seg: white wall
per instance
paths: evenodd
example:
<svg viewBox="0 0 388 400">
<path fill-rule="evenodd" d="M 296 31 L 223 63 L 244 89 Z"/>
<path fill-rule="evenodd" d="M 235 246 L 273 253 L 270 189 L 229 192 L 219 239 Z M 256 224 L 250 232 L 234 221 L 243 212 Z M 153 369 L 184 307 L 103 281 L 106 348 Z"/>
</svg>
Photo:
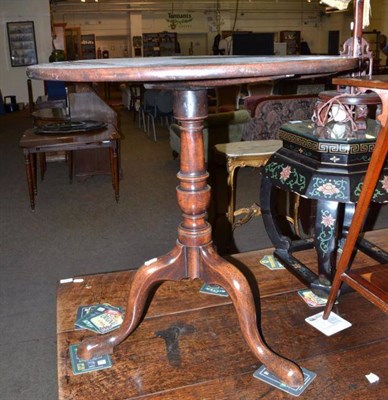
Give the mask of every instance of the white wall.
<svg viewBox="0 0 388 400">
<path fill-rule="evenodd" d="M 349 37 L 350 33 L 349 26 L 352 14 L 342 14 L 322 15 L 322 8 L 315 2 L 310 3 L 297 1 L 283 2 L 264 2 L 258 7 L 255 1 L 250 2 L 242 2 L 244 7 L 238 12 L 235 29 L 238 31 L 273 32 L 277 34 L 282 30 L 296 30 L 301 31 L 302 38 L 307 41 L 313 53 L 326 53 L 328 48 L 328 30 L 339 30 L 341 43 Z M 170 10 L 163 11 L 159 11 L 136 13 L 136 18 L 132 18 L 127 12 L 113 14 L 109 13 L 98 14 L 94 13 L 74 14 L 68 12 L 63 14 L 54 13 L 54 22 L 66 22 L 68 27 L 79 26 L 82 33 L 95 33 L 97 45 L 111 51 L 111 56 L 121 56 L 120 52 L 125 45 L 131 43 L 125 39 L 135 35 L 131 31 L 147 33 L 166 31 L 171 31 L 168 20 Z M 177 25 L 175 30 L 178 34 L 184 34 L 185 38 L 190 34 L 207 34 L 207 48 L 210 54 L 214 38 L 217 34 L 216 23 L 216 14 L 215 10 L 193 11 L 185 11 L 183 3 L 175 2 L 175 13 L 189 13 L 193 19 L 188 23 Z M 235 16 L 234 10 L 221 9 L 221 30 L 232 30 Z M 371 0 L 380 3 L 388 0 Z M 246 7 L 252 7 L 251 11 Z"/>
<path fill-rule="evenodd" d="M 66 28 L 77 27 L 81 27 L 81 34 L 95 34 L 96 46 L 96 51 L 99 47 L 103 51 L 108 49 L 110 58 L 120 57 L 124 57 L 125 50 L 129 51 L 129 44 L 130 30 L 129 26 L 130 22 L 128 13 L 114 14 L 94 14 L 84 14 L 80 15 L 74 14 L 66 14 L 65 18 L 58 19 L 54 19 L 55 23 L 61 22 L 66 22 Z"/>
<path fill-rule="evenodd" d="M 47 63 L 52 50 L 49 0 L 0 0 L 0 28 L 1 32 L 0 39 L 0 86 L 3 96 L 12 95 L 17 95 L 17 102 L 22 102 L 27 103 L 28 99 L 26 79 L 26 67 L 11 67 L 7 33 L 7 22 L 28 21 L 34 21 L 35 34 L 38 57 L 38 63 Z M 33 81 L 34 97 L 43 94 L 43 86 L 42 82 Z"/>
</svg>

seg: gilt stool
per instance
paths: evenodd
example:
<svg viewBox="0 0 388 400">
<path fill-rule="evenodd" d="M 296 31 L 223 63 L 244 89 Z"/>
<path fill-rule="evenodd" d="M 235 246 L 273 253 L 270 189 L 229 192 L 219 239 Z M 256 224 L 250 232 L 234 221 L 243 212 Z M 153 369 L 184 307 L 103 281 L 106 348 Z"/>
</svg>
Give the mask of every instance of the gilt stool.
<svg viewBox="0 0 388 400">
<path fill-rule="evenodd" d="M 233 230 L 237 227 L 247 223 L 252 217 L 261 215 L 260 206 L 255 203 L 247 208 L 241 208 L 235 211 L 235 171 L 237 168 L 248 167 L 259 168 L 265 165 L 272 154 L 282 147 L 282 140 L 257 140 L 255 141 L 244 141 L 219 144 L 214 146 L 216 159 L 222 158 L 226 160 L 228 178 L 227 182 L 229 191 L 228 200 L 228 205 L 227 218 Z M 244 217 L 234 222 L 235 217 L 242 214 L 246 214 Z"/>
</svg>

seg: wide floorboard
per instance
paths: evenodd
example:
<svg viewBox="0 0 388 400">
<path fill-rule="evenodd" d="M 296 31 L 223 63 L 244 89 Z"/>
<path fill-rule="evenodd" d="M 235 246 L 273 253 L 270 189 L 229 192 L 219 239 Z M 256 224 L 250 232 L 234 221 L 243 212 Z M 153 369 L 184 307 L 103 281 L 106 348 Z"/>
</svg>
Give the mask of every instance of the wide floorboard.
<svg viewBox="0 0 388 400">
<path fill-rule="evenodd" d="M 70 344 L 79 343 L 84 337 L 96 334 L 88 331 L 74 331 L 74 323 L 78 306 L 106 302 L 124 308 L 134 271 L 125 271 L 81 277 L 84 282 L 59 284 L 57 302 L 58 382 L 60 400 L 85 399 L 105 400 L 160 399 L 285 399 L 291 396 L 252 377 L 253 372 L 262 365 L 251 353 L 242 336 L 234 308 L 229 298 L 198 293 L 203 281 L 165 282 L 157 289 L 139 327 L 115 351 L 111 357 L 113 365 L 110 369 L 74 376 L 71 369 L 68 349 Z M 352 323 L 351 327 L 330 337 L 324 335 L 306 323 L 305 318 L 319 312 L 323 308 L 309 308 L 296 292 L 305 287 L 287 270 L 271 271 L 259 263 L 262 257 L 272 253 L 272 248 L 227 257 L 230 261 L 243 270 L 250 282 L 257 300 L 260 328 L 268 345 L 276 352 L 315 372 L 317 376 L 301 397 L 308 399 L 388 399 L 388 316 L 357 293 L 349 293 L 342 296 L 333 311 Z M 388 229 L 368 233 L 367 238 L 385 250 L 388 246 Z M 316 257 L 312 249 L 301 253 L 297 256 L 313 269 L 316 268 Z M 354 262 L 354 268 L 377 263 L 359 252 Z M 371 372 L 379 376 L 379 382 L 372 384 L 364 377 Z M 177 332 L 181 332 L 167 343 L 168 332 Z"/>
</svg>

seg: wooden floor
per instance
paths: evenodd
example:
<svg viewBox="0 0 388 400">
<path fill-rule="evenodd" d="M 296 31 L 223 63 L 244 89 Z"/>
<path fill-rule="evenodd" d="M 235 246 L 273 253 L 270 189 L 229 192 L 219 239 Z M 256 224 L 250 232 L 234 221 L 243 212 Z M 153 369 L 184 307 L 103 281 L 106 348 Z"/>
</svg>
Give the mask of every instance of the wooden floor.
<svg viewBox="0 0 388 400">
<path fill-rule="evenodd" d="M 251 353 L 242 337 L 235 312 L 230 299 L 199 293 L 202 281 L 165 282 L 158 288 L 143 320 L 135 332 L 119 345 L 112 357 L 113 368 L 75 376 L 71 370 L 68 348 L 70 344 L 79 343 L 84 337 L 96 334 L 88 331 L 74 331 L 74 322 L 78 306 L 105 302 L 124 307 L 134 272 L 117 272 L 83 277 L 85 282 L 60 284 L 58 288 L 57 307 L 58 379 L 59 400 L 86 399 L 105 400 L 154 399 L 245 399 L 285 399 L 291 396 L 251 376 L 261 364 Z M 263 256 L 272 253 L 270 249 L 231 256 L 230 261 L 243 269 L 254 288 L 256 296 L 260 290 L 261 329 L 267 343 L 276 352 L 295 361 L 301 366 L 317 373 L 317 377 L 300 397 L 306 399 L 380 399 L 388 399 L 388 316 L 356 293 L 344 294 L 333 311 L 352 323 L 351 327 L 330 337 L 324 335 L 306 323 L 305 318 L 320 312 L 322 308 L 309 308 L 298 295 L 296 291 L 304 286 L 286 270 L 270 271 L 258 262 Z M 367 234 L 367 238 L 384 249 L 388 249 L 388 229 Z M 316 257 L 313 250 L 301 252 L 298 258 L 314 269 Z M 354 262 L 354 267 L 377 264 L 372 259 L 359 253 Z M 177 339 L 170 335 L 174 344 L 168 348 L 160 333 L 181 332 Z M 364 376 L 372 372 L 380 377 L 380 382 L 370 384 Z"/>
</svg>

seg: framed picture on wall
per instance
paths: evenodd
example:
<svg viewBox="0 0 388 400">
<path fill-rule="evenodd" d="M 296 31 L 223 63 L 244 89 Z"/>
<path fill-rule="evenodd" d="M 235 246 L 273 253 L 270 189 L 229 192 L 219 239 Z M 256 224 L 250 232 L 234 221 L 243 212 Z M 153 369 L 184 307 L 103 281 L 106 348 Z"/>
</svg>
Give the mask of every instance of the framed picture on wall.
<svg viewBox="0 0 388 400">
<path fill-rule="evenodd" d="M 36 64 L 38 63 L 34 27 L 34 21 L 21 21 L 19 22 L 7 22 L 7 28 L 9 47 L 11 63 L 12 67 L 25 66 Z"/>
</svg>

